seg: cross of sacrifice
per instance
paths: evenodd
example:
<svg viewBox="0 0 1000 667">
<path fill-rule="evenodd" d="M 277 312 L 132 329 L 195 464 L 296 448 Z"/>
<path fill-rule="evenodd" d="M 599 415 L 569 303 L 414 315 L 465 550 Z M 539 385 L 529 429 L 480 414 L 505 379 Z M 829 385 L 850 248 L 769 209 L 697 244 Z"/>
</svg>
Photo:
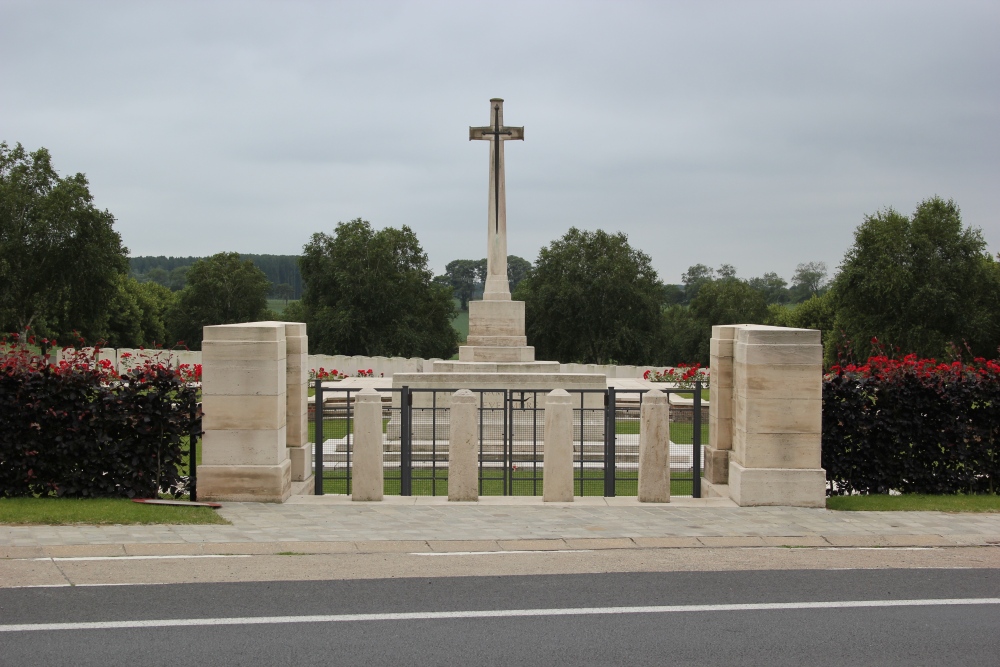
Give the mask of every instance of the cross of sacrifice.
<svg viewBox="0 0 1000 667">
<path fill-rule="evenodd" d="M 524 140 L 524 127 L 504 127 L 502 112 L 503 99 L 493 97 L 490 101 L 491 109 L 491 125 L 484 127 L 469 127 L 469 140 L 490 140 L 490 174 L 488 234 L 487 277 L 484 293 L 484 300 L 496 299 L 509 300 L 509 286 L 507 280 L 507 260 L 506 216 L 503 142 L 507 140 Z"/>
</svg>

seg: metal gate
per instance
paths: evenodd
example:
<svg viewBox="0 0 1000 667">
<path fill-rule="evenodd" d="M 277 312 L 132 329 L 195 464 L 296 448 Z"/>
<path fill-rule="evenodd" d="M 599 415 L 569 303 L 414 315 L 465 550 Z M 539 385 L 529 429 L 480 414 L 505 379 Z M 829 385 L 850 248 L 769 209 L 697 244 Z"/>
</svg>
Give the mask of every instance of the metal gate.
<svg viewBox="0 0 1000 667">
<path fill-rule="evenodd" d="M 450 398 L 455 389 L 376 388 L 382 394 L 383 448 L 385 491 L 387 495 L 447 495 Z M 639 420 L 644 390 L 609 390 L 570 390 L 574 398 L 574 495 L 587 496 L 625 496 L 637 494 L 639 443 Z M 543 484 L 544 397 L 550 390 L 476 389 L 479 442 L 479 495 L 541 495 Z M 313 385 L 315 400 L 310 425 L 315 461 L 315 493 L 351 494 L 353 443 L 353 406 L 358 390 L 326 387 L 318 380 Z M 700 382 L 692 389 L 664 389 L 663 393 L 691 395 L 691 399 L 671 399 L 671 475 L 673 495 L 701 496 L 702 442 L 707 425 L 702 418 L 702 387 Z"/>
</svg>

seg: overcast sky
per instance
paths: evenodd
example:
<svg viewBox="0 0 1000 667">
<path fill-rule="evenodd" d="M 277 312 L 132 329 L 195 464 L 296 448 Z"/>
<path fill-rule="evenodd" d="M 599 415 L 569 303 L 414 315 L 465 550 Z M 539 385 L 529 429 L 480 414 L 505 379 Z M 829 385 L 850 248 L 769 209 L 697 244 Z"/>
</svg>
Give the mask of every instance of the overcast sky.
<svg viewBox="0 0 1000 667">
<path fill-rule="evenodd" d="M 799 262 L 822 260 L 835 270 L 864 216 L 888 205 L 910 214 L 921 199 L 936 195 L 957 200 L 966 224 L 981 228 L 993 253 L 1000 247 L 1000 2 L 984 2 L 526 2 L 50 2 L 0 0 L 0 140 L 49 149 L 60 174 L 86 173 L 98 207 L 110 209 L 131 255 L 206 255 L 221 251 L 297 254 L 315 231 L 331 232 L 337 222 L 362 216 L 377 227 L 409 225 L 415 230 L 437 273 L 452 259 L 486 256 L 488 144 L 468 141 L 468 126 L 489 124 L 489 98 L 504 97 L 505 124 L 525 126 L 525 141 L 506 144 L 509 251 L 534 261 L 540 248 L 574 227 L 626 232 L 632 244 L 648 253 L 664 281 L 677 283 L 688 265 L 732 263 L 743 278 L 774 270 L 788 279 Z"/>
</svg>

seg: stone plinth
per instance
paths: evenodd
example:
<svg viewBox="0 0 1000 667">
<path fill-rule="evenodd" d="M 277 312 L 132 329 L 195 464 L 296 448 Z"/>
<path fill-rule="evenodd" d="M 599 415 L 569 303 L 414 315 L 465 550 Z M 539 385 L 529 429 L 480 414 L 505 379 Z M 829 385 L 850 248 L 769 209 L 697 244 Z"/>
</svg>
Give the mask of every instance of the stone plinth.
<svg viewBox="0 0 1000 667">
<path fill-rule="evenodd" d="M 573 502 L 573 436 L 572 421 L 573 398 L 568 392 L 557 388 L 546 396 L 545 415 L 545 429 L 543 459 L 543 502 Z"/>
<path fill-rule="evenodd" d="M 286 427 L 287 423 L 286 322 L 258 322 L 244 324 L 205 326 L 202 349 L 203 377 L 203 425 L 202 464 L 199 468 L 198 491 L 201 498 L 207 500 L 283 502 L 291 493 L 291 464 L 288 457 Z"/>
<path fill-rule="evenodd" d="M 352 501 L 382 501 L 384 491 L 382 414 L 381 395 L 371 388 L 364 388 L 357 394 L 354 411 L 354 452 L 352 488 Z"/>
<path fill-rule="evenodd" d="M 306 481 L 313 476 L 313 464 L 311 460 L 307 418 L 308 410 L 308 342 L 305 323 L 285 323 L 286 352 L 286 444 L 291 464 L 291 480 L 296 481 Z"/>
<path fill-rule="evenodd" d="M 459 390 L 452 396 L 450 415 L 450 435 L 448 445 L 448 501 L 478 501 L 478 481 L 479 471 L 476 397 L 470 390 Z"/>
<path fill-rule="evenodd" d="M 488 373 L 492 374 L 501 373 L 505 374 L 518 373 L 548 373 L 553 374 L 560 373 L 560 362 L 537 361 L 525 362 L 475 362 L 453 361 L 433 361 L 432 373 L 477 373 L 481 374 Z"/>
<path fill-rule="evenodd" d="M 787 505 L 817 507 L 825 507 L 825 471 L 821 468 L 822 350 L 819 331 L 753 325 L 734 328 L 732 391 L 732 435 L 729 465 L 729 494 L 740 505 Z M 722 408 L 713 402 L 712 410 Z"/>
<path fill-rule="evenodd" d="M 469 302 L 469 334 L 466 345 L 459 347 L 459 362 L 529 363 L 534 361 L 534 348 L 527 345 L 525 334 L 525 307 L 524 302 L 510 300 L 507 294 L 507 300 L 486 300 Z"/>
<path fill-rule="evenodd" d="M 640 410 L 638 487 L 637 496 L 639 502 L 670 502 L 670 472 L 669 449 L 670 440 L 669 425 L 669 405 L 668 396 L 657 390 L 652 390 L 644 396 Z"/>
<path fill-rule="evenodd" d="M 575 390 L 598 390 L 604 393 L 607 389 L 606 376 L 597 374 L 569 373 L 522 373 L 464 372 L 434 373 L 404 373 L 393 375 L 392 387 L 407 386 L 412 389 L 456 390 L 461 389 L 486 389 L 528 391 L 538 391 L 539 406 L 543 408 L 546 394 L 554 389 Z M 432 397 L 430 392 L 421 391 L 413 394 L 413 407 L 432 407 Z M 604 394 L 584 394 L 584 408 L 604 408 Z M 450 407 L 451 393 L 437 395 L 437 407 Z M 574 396 L 574 407 L 579 407 L 579 396 Z M 398 407 L 398 394 L 394 394 L 394 405 Z"/>
</svg>

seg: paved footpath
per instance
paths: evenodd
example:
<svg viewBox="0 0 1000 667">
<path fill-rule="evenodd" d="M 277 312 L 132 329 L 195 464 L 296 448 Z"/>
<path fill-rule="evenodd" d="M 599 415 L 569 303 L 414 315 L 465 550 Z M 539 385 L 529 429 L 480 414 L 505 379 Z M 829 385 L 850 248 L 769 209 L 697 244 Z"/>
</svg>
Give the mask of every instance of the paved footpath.
<svg viewBox="0 0 1000 667">
<path fill-rule="evenodd" d="M 477 503 L 449 503 L 442 497 L 389 497 L 381 503 L 353 503 L 346 496 L 297 496 L 285 504 L 225 503 L 220 512 L 232 525 L 70 526 L 0 526 L 0 558 L 108 553 L 279 553 L 287 550 L 314 553 L 365 553 L 391 551 L 462 551 L 471 547 L 489 551 L 532 549 L 756 547 L 778 546 L 801 547 L 948 547 L 1000 545 L 1000 513 L 891 512 L 849 512 L 783 507 L 738 508 L 727 500 L 678 498 L 666 505 L 637 503 L 634 498 L 580 498 L 574 503 L 542 503 L 539 498 L 485 498 Z"/>
</svg>

